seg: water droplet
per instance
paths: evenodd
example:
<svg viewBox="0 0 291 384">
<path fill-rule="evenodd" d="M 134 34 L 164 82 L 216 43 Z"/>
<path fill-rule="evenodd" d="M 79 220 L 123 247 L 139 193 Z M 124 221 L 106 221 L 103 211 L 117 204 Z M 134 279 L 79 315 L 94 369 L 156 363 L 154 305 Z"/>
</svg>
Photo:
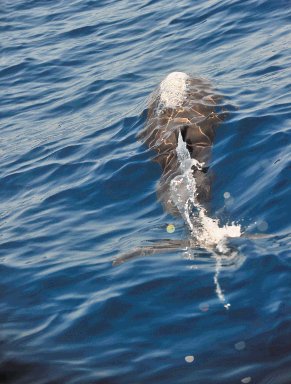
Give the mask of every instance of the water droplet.
<svg viewBox="0 0 291 384">
<path fill-rule="evenodd" d="M 166 228 L 167 232 L 169 233 L 173 233 L 175 230 L 175 226 L 172 224 L 168 224 Z"/>
<path fill-rule="evenodd" d="M 234 345 L 236 350 L 240 351 L 244 349 L 245 349 L 246 345 L 247 344 L 243 341 L 239 341 L 241 342 L 238 342 Z"/>
<path fill-rule="evenodd" d="M 224 196 L 225 199 L 231 198 L 229 197 L 231 196 L 229 192 L 224 192 L 223 196 Z"/>
<path fill-rule="evenodd" d="M 247 384 L 251 382 L 252 380 L 252 378 L 250 377 L 246 377 L 244 378 L 240 381 L 244 384 Z"/>
<path fill-rule="evenodd" d="M 186 250 L 188 251 L 183 252 L 183 256 L 185 260 L 193 260 L 193 256 L 191 252 L 192 251 Z M 197 269 L 196 267 L 195 269 Z"/>
<path fill-rule="evenodd" d="M 257 228 L 262 232 L 266 231 L 268 228 L 268 223 L 266 221 L 262 220 L 261 222 L 260 220 L 257 224 Z"/>
<path fill-rule="evenodd" d="M 209 309 L 209 305 L 207 303 L 203 303 L 199 305 L 199 309 L 203 312 L 207 312 Z"/>
<path fill-rule="evenodd" d="M 190 355 L 186 356 L 185 357 L 185 361 L 188 363 L 192 363 L 194 360 L 194 356 Z"/>
</svg>

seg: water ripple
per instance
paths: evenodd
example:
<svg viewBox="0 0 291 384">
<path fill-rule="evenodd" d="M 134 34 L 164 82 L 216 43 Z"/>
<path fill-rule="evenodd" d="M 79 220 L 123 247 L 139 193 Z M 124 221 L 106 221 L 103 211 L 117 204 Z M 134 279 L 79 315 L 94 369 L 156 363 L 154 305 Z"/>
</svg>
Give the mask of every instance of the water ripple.
<svg viewBox="0 0 291 384">
<path fill-rule="evenodd" d="M 123 384 L 131 382 L 227 384 L 240 383 L 284 384 L 290 381 L 290 307 L 289 303 L 290 269 L 290 116 L 289 1 L 239 0 L 181 1 L 174 6 L 165 0 L 145 1 L 80 0 L 51 2 L 40 0 L 4 2 L 1 13 L 0 114 L 1 122 L 0 223 L 1 325 L 0 381 L 6 383 L 46 383 L 50 382 Z M 110 264 L 114 258 L 152 241 L 187 238 L 188 234 L 183 221 L 164 212 L 156 197 L 156 186 L 161 174 L 158 164 L 151 161 L 154 155 L 138 141 L 136 136 L 145 124 L 148 96 L 167 73 L 178 70 L 208 78 L 223 98 L 229 116 L 218 130 L 212 156 L 213 177 L 211 211 L 224 223 L 236 222 L 250 233 L 264 234 L 271 233 L 273 237 L 233 239 L 229 245 L 234 251 L 231 257 L 219 260 L 204 249 L 195 249 L 191 255 L 176 251 L 132 260 L 115 268 Z M 227 310 L 219 298 L 217 284 L 230 306 Z M 165 230 L 168 223 L 176 224 L 172 235 Z"/>
</svg>

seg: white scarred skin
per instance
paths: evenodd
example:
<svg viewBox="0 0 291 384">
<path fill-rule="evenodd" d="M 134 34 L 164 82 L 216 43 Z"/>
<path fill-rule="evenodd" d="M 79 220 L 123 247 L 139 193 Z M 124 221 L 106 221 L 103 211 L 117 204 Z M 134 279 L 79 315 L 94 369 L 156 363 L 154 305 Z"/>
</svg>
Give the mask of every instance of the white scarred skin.
<svg viewBox="0 0 291 384">
<path fill-rule="evenodd" d="M 167 108 L 175 108 L 182 105 L 186 95 L 187 83 L 187 79 L 190 77 L 186 73 L 180 72 L 172 72 L 161 82 L 160 87 L 160 98 L 161 106 Z"/>
</svg>

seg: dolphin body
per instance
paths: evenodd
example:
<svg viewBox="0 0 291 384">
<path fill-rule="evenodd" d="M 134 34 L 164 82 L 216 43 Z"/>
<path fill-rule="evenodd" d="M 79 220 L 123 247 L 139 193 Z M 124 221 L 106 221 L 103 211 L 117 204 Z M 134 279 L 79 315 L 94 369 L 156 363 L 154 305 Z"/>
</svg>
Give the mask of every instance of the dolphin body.
<svg viewBox="0 0 291 384">
<path fill-rule="evenodd" d="M 211 178 L 208 171 L 216 128 L 223 119 L 224 114 L 216 112 L 219 96 L 215 94 L 211 86 L 206 80 L 192 77 L 182 72 L 172 72 L 161 83 L 159 87 L 153 94 L 150 99 L 146 124 L 143 130 L 138 137 L 157 153 L 155 160 L 162 166 L 162 175 L 158 187 L 158 195 L 167 212 L 174 214 L 178 211 L 170 196 L 170 185 L 173 178 L 179 174 L 179 161 L 177 153 L 178 139 L 180 132 L 192 159 L 197 163 L 191 167 L 196 184 L 196 199 L 199 204 L 207 205 L 211 196 Z"/>
<path fill-rule="evenodd" d="M 208 168 L 216 129 L 223 119 L 224 114 L 216 112 L 218 101 L 222 98 L 215 94 L 209 82 L 204 79 L 192 77 L 182 72 L 172 72 L 162 81 L 156 91 L 154 91 L 149 100 L 147 118 L 144 129 L 138 134 L 138 138 L 157 153 L 155 159 L 162 167 L 162 175 L 157 188 L 158 196 L 166 211 L 172 214 L 179 213 L 176 205 L 172 198 L 171 187 L 172 180 L 181 172 L 179 158 L 177 151 L 179 136 L 181 136 L 191 157 L 194 161 L 191 168 L 195 183 L 197 203 L 207 207 L 211 194 L 211 179 Z M 150 245 L 137 248 L 113 261 L 113 265 L 117 265 L 137 256 L 141 256 L 190 247 L 197 245 L 193 240 L 166 240 L 155 242 Z"/>
</svg>

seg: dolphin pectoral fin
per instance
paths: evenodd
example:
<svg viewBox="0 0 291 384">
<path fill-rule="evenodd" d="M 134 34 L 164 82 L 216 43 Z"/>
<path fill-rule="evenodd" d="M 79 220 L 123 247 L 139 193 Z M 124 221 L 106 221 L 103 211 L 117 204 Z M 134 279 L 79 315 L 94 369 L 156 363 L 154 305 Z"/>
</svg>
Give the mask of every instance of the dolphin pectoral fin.
<svg viewBox="0 0 291 384">
<path fill-rule="evenodd" d="M 136 248 L 128 252 L 113 260 L 112 265 L 116 266 L 128 261 L 137 257 L 150 256 L 150 255 L 173 251 L 174 250 L 181 250 L 186 248 L 190 246 L 189 240 L 174 240 L 166 239 L 160 241 L 154 242 L 150 245 Z"/>
<path fill-rule="evenodd" d="M 136 248 L 129 252 L 124 254 L 121 256 L 117 258 L 112 261 L 112 266 L 117 266 L 125 262 L 135 258 L 137 257 L 150 255 L 154 253 L 149 249 L 146 249 L 149 247 L 138 247 L 140 248 Z"/>
</svg>

